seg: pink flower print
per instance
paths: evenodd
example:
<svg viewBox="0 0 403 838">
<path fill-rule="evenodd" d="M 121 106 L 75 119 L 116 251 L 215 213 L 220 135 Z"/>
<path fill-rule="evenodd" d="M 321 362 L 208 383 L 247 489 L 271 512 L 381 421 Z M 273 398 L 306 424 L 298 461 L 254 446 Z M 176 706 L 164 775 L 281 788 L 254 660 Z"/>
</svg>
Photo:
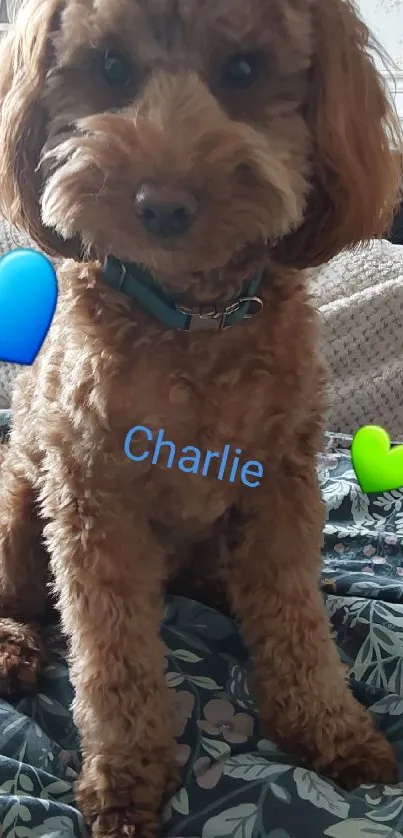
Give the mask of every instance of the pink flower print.
<svg viewBox="0 0 403 838">
<path fill-rule="evenodd" d="M 168 802 L 164 808 L 161 815 L 162 821 L 164 824 L 171 820 L 172 816 L 172 807 L 170 802 Z"/>
<path fill-rule="evenodd" d="M 68 762 L 71 760 L 75 762 L 77 761 L 77 755 L 75 751 L 71 750 L 60 750 L 58 756 L 59 760 L 62 762 Z"/>
<path fill-rule="evenodd" d="M 180 744 L 176 746 L 174 756 L 176 762 L 179 766 L 184 767 L 188 761 L 191 751 L 190 746 L 186 744 Z"/>
<path fill-rule="evenodd" d="M 190 718 L 194 705 L 195 700 L 193 694 L 188 691 L 184 690 L 175 693 L 173 700 L 173 734 L 175 738 L 180 738 L 184 732 L 189 718 Z"/>
<path fill-rule="evenodd" d="M 387 563 L 385 558 L 377 555 L 374 555 L 372 559 L 373 564 L 379 565 L 383 565 Z"/>
<path fill-rule="evenodd" d="M 403 576 L 403 567 L 397 567 L 396 570 L 396 574 L 400 576 Z"/>
<path fill-rule="evenodd" d="M 343 553 L 345 549 L 345 547 L 342 543 L 338 543 L 334 545 L 334 550 L 339 553 Z"/>
<path fill-rule="evenodd" d="M 213 736 L 222 735 L 225 741 L 229 743 L 238 744 L 245 743 L 252 734 L 254 725 L 252 717 L 243 712 L 235 713 L 235 709 L 231 703 L 225 700 L 219 699 L 212 699 L 204 706 L 204 712 L 205 720 L 198 721 L 197 724 L 202 731 Z"/>
<path fill-rule="evenodd" d="M 219 781 L 222 775 L 224 765 L 222 761 L 211 763 L 210 759 L 206 757 L 201 757 L 194 763 L 194 767 L 193 769 L 197 784 L 204 789 L 211 789 L 215 787 Z"/>
<path fill-rule="evenodd" d="M 389 545 L 394 545 L 396 544 L 398 539 L 397 538 L 396 534 L 392 533 L 389 533 L 385 534 L 384 539 L 385 543 Z"/>
<path fill-rule="evenodd" d="M 362 568 L 362 572 L 367 574 L 374 575 L 374 571 L 372 567 L 370 566 L 366 566 Z"/>
<path fill-rule="evenodd" d="M 363 549 L 363 554 L 368 557 L 369 557 L 373 556 L 376 552 L 376 548 L 371 545 L 366 545 Z"/>
</svg>

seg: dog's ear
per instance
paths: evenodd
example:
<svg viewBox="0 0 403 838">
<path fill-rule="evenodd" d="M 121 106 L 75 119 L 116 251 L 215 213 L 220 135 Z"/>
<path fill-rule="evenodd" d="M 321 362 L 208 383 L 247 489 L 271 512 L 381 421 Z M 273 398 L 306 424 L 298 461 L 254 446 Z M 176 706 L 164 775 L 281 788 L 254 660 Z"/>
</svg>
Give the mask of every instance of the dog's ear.
<svg viewBox="0 0 403 838">
<path fill-rule="evenodd" d="M 70 243 L 66 243 L 42 225 L 40 211 L 41 178 L 38 169 L 41 151 L 46 141 L 47 115 L 41 97 L 47 71 L 51 65 L 53 48 L 51 35 L 58 27 L 61 11 L 62 0 L 29 0 L 19 14 L 16 22 L 0 43 L 0 208 L 3 215 L 14 225 L 28 234 L 42 250 L 53 256 L 70 255 L 76 248 Z"/>
<path fill-rule="evenodd" d="M 402 135 L 399 122 L 386 91 L 386 84 L 379 74 L 368 50 L 382 51 L 372 38 L 366 25 L 359 19 L 351 0 L 313 0 L 314 44 L 315 55 L 311 73 L 311 96 L 306 115 L 313 139 L 311 188 L 305 220 L 297 231 L 285 237 L 277 249 L 277 257 L 283 262 L 300 268 L 322 264 L 342 250 L 369 239 L 383 236 L 389 227 L 398 198 L 402 170 L 401 157 L 395 152 L 402 149 Z"/>
</svg>

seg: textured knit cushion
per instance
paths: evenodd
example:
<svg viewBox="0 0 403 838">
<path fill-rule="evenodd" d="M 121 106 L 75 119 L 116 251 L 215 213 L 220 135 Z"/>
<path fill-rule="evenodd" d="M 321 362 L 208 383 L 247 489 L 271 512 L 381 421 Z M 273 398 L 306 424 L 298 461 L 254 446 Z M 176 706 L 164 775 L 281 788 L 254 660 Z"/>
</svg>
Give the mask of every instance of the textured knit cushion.
<svg viewBox="0 0 403 838">
<path fill-rule="evenodd" d="M 333 431 L 352 433 L 362 424 L 375 423 L 383 425 L 394 438 L 403 438 L 403 247 L 384 241 L 373 241 L 370 246 L 358 252 L 348 252 L 341 254 L 323 267 L 311 272 L 313 294 L 323 319 L 323 346 L 328 365 L 329 403 L 328 426 Z"/>
<path fill-rule="evenodd" d="M 13 229 L 4 221 L 0 218 L 0 256 L 18 247 L 33 246 L 28 238 L 20 232 Z M 12 386 L 20 367 L 16 365 L 2 363 L 0 360 L 0 408 L 5 408 L 9 405 L 10 401 Z"/>
</svg>

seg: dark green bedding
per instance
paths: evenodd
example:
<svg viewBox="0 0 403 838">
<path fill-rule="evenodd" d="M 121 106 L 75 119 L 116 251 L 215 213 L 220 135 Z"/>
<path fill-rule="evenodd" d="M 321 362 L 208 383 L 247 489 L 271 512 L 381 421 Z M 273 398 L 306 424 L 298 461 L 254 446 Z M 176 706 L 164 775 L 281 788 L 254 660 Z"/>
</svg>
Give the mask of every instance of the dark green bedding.
<svg viewBox="0 0 403 838">
<path fill-rule="evenodd" d="M 176 732 L 178 745 L 177 757 L 183 771 L 183 786 L 163 813 L 163 835 L 211 838 L 322 838 L 403 838 L 403 787 L 366 786 L 349 794 L 304 768 L 261 737 L 256 711 L 247 683 L 248 658 L 234 622 L 192 601 L 172 597 L 167 604 L 162 634 L 169 650 L 167 679 L 177 698 Z M 352 688 L 361 702 L 373 710 L 378 723 L 395 746 L 403 774 L 403 490 L 368 497 L 361 493 L 351 466 L 347 438 L 329 436 L 327 453 L 319 461 L 320 478 L 329 510 L 324 550 L 323 589 L 340 653 L 350 667 Z M 52 651 L 52 661 L 40 679 L 38 694 L 11 704 L 0 700 L 0 820 L 3 826 L 3 838 L 75 838 L 86 833 L 81 816 L 74 806 L 73 783 L 79 769 L 78 744 L 69 709 L 72 695 L 65 659 L 65 647 L 56 629 L 46 629 L 46 639 Z"/>
</svg>

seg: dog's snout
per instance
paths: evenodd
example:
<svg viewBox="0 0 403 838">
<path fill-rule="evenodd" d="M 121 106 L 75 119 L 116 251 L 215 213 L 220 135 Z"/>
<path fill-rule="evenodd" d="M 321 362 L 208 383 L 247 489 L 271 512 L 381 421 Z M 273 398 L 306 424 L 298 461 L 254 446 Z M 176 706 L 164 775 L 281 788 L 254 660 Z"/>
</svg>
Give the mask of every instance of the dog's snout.
<svg viewBox="0 0 403 838">
<path fill-rule="evenodd" d="M 197 200 L 193 194 L 183 189 L 165 186 L 155 186 L 144 184 L 135 195 L 135 204 L 137 213 L 144 228 L 151 234 L 162 237 L 180 236 L 187 233 L 193 222 L 198 210 Z"/>
</svg>

